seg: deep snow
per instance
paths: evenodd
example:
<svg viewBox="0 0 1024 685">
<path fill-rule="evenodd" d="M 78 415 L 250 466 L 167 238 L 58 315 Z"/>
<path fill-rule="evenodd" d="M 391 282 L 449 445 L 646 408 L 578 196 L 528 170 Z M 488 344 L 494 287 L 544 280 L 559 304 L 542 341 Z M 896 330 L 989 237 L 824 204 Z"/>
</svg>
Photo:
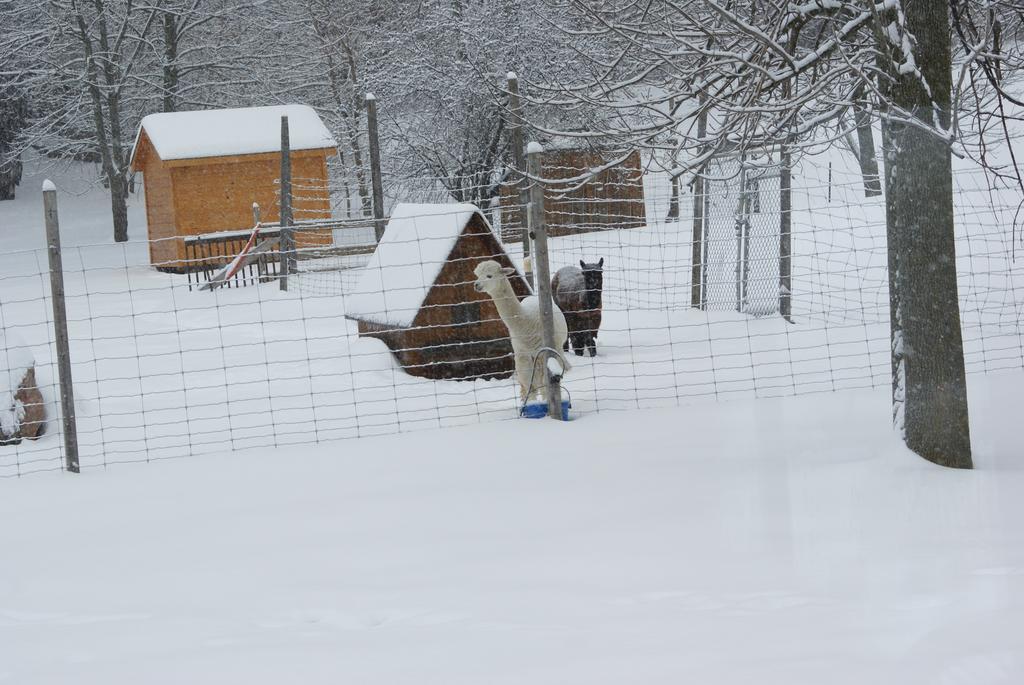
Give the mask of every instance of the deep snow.
<svg viewBox="0 0 1024 685">
<path fill-rule="evenodd" d="M 402 685 L 625 683 L 986 685 L 1019 682 L 1024 670 L 1024 468 L 1017 414 L 1021 373 L 971 379 L 972 425 L 978 470 L 967 472 L 936 468 L 902 449 L 888 425 L 889 401 L 884 390 L 592 415 L 571 422 L 517 421 L 349 441 L 310 449 L 285 446 L 192 460 L 0 481 L 0 682 L 16 684 L 343 683 Z"/>
<path fill-rule="evenodd" d="M 302 275 L 288 294 L 269 286 L 190 293 L 183 278 L 148 269 L 141 195 L 130 198 L 130 243 L 110 245 L 109 209 L 86 164 L 57 171 L 84 474 L 0 480 L 0 682 L 23 683 L 589 683 L 1017 683 L 1024 669 L 1021 441 L 1017 424 L 1022 389 L 1021 268 L 1013 250 L 1014 213 L 1001 198 L 994 208 L 977 174 L 958 175 L 958 260 L 977 472 L 933 468 L 902 449 L 890 427 L 887 303 L 882 205 L 863 201 L 856 176 L 836 158 L 836 168 L 806 167 L 794 197 L 794 325 L 729 310 L 733 283 L 727 258 L 708 268 L 724 299 L 709 312 L 689 311 L 689 222 L 664 222 L 665 194 L 649 198 L 650 227 L 552 240 L 553 267 L 606 256 L 605 315 L 597 359 L 581 358 L 567 381 L 577 419 L 567 425 L 516 419 L 512 382 L 434 383 L 404 376 L 378 341 L 357 339 L 343 316 L 352 271 Z M 31 166 L 18 200 L 0 205 L 0 324 L 26 339 L 50 403 L 54 375 L 39 186 Z M 53 430 L 44 439 L 0 452 L 0 476 L 60 468 L 60 436 Z M 627 414 L 606 410 L 673 405 L 703 398 L 741 400 Z M 197 455 L 209 458 L 101 470 L 110 463 Z"/>
<path fill-rule="evenodd" d="M 273 285 L 191 292 L 184 276 L 159 273 L 149 267 L 142 194 L 129 198 L 130 243 L 112 245 L 108 197 L 96 184 L 96 167 L 74 164 L 46 171 L 57 181 L 82 465 L 87 469 L 117 463 L 305 443 L 516 418 L 518 406 L 513 381 L 435 382 L 406 375 L 381 341 L 357 337 L 355 323 L 344 318 L 362 268 L 308 272 L 292 279 L 289 293 Z M 690 220 L 665 221 L 669 189 L 665 177 L 648 175 L 647 227 L 550 239 L 551 268 L 605 257 L 604 313 L 596 358 L 578 359 L 564 381 L 577 415 L 617 409 L 662 407 L 701 401 L 889 387 L 890 382 L 884 210 L 880 197 L 867 202 L 852 158 L 838 153 L 803 162 L 795 179 L 793 225 L 793 325 L 776 316 L 753 316 L 735 311 L 735 266 L 724 256 L 736 244 L 730 194 L 713 216 L 708 281 L 712 297 L 707 312 L 690 309 Z M 1024 262 L 1014 257 L 1015 192 L 989 193 L 977 170 L 960 169 L 957 176 L 958 266 L 967 371 L 973 373 L 1024 369 Z M 0 203 L 0 325 L 21 335 L 32 350 L 51 419 L 58 417 L 41 206 L 39 169 L 31 160 L 16 201 Z M 50 429 L 42 439 L 0 451 L 0 478 L 62 468 L 60 432 Z M 752 292 L 764 294 L 776 277 L 768 254 L 751 263 Z M 768 182 L 762 188 L 759 231 L 772 221 Z M 680 215 L 688 218 L 690 194 L 683 194 Z M 513 244 L 509 256 L 519 261 L 521 247 Z"/>
</svg>

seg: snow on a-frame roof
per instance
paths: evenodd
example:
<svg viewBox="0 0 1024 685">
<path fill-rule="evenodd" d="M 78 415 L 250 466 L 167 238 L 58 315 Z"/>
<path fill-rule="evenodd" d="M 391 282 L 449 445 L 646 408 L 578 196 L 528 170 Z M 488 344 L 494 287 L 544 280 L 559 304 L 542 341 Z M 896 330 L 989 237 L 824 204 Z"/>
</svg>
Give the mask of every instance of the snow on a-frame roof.
<svg viewBox="0 0 1024 685">
<path fill-rule="evenodd" d="M 346 316 L 399 328 L 410 326 L 461 234 L 479 208 L 471 204 L 425 204 L 401 203 L 394 209 L 381 241 L 367 264 L 357 285 L 345 298 Z M 481 215 L 483 225 L 490 226 Z"/>
<path fill-rule="evenodd" d="M 150 114 L 142 119 L 133 152 L 133 160 L 143 129 L 162 161 L 264 153 L 280 151 L 281 146 L 281 116 L 288 116 L 290 150 L 302 150 L 338 147 L 337 143 L 316 112 L 308 105 L 287 105 L 244 108 L 188 111 Z"/>
</svg>

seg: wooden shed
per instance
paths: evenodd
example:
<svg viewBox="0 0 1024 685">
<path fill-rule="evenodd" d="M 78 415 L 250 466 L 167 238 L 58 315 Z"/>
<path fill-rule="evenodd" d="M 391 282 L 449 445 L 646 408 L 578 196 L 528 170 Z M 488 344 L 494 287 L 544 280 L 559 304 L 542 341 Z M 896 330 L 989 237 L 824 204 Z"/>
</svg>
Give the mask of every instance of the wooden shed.
<svg viewBox="0 0 1024 685">
<path fill-rule="evenodd" d="M 299 105 L 160 113 L 146 116 L 141 123 L 132 152 L 130 169 L 143 172 L 151 264 L 163 270 L 181 271 L 187 268 L 182 236 L 252 228 L 252 206 L 255 201 L 261 208 L 261 219 L 266 222 L 279 222 L 278 204 L 280 168 L 281 116 L 288 116 L 293 179 L 296 185 L 293 216 L 311 215 L 329 219 L 330 205 L 327 184 L 327 159 L 336 153 L 337 143 L 313 109 Z M 296 246 L 331 244 L 330 232 L 296 232 Z"/>
<path fill-rule="evenodd" d="M 640 152 L 634 151 L 619 165 L 601 172 L 578 189 L 569 191 L 555 187 L 545 189 L 545 217 L 549 236 L 558 236 L 612 229 L 643 227 L 646 223 L 646 216 Z M 542 158 L 542 174 L 545 179 L 569 179 L 581 176 L 612 161 L 612 156 L 598 151 L 546 145 Z M 513 185 L 515 178 L 510 178 L 508 183 L 503 184 L 500 191 L 501 223 L 502 238 L 506 242 L 520 241 L 523 221 L 517 186 Z"/>
<path fill-rule="evenodd" d="M 492 258 L 507 267 L 515 268 L 482 213 L 472 204 L 399 204 L 392 213 L 384 234 L 356 289 L 345 297 L 346 316 L 358 322 L 359 335 L 377 338 L 386 343 L 402 367 L 411 375 L 435 379 L 470 380 L 478 378 L 507 378 L 515 368 L 507 330 L 489 295 L 474 290 L 474 270 L 478 263 Z M 530 294 L 530 287 L 518 271 L 509 279 L 520 300 Z"/>
</svg>

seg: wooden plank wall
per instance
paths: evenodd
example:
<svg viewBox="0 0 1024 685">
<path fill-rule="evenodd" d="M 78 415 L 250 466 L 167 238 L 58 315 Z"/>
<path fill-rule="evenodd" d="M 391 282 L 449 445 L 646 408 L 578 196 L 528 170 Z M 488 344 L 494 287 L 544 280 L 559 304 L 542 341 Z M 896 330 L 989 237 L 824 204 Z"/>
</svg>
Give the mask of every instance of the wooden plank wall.
<svg viewBox="0 0 1024 685">
<path fill-rule="evenodd" d="M 411 375 L 436 379 L 467 380 L 478 378 L 508 378 L 515 368 L 507 329 L 489 295 L 476 292 L 473 286 L 475 265 L 487 259 L 494 259 L 503 266 L 514 267 L 500 244 L 478 215 L 468 224 L 427 295 L 411 327 L 398 329 L 362 320 L 358 321 L 360 334 L 379 338 L 389 346 L 404 369 Z M 521 299 L 531 291 L 520 275 L 512 280 L 513 288 Z"/>
<path fill-rule="evenodd" d="M 634 151 L 621 166 L 603 172 L 577 190 L 570 192 L 560 192 L 554 187 L 545 190 L 545 216 L 550 237 L 611 229 L 642 227 L 646 222 L 640 152 Z M 556 149 L 545 152 L 542 164 L 544 177 L 551 179 L 566 179 L 578 176 L 607 162 L 598 152 Z M 502 239 L 506 242 L 518 242 L 523 223 L 522 213 L 519 208 L 517 191 L 511 180 L 501 187 L 500 196 Z"/>
<path fill-rule="evenodd" d="M 165 266 L 172 263 L 179 257 L 178 250 L 179 241 L 175 240 L 175 210 L 170 169 L 157 156 L 147 141 L 143 141 L 143 148 L 142 152 L 145 156 L 144 189 L 148 227 L 150 260 L 154 266 Z"/>
<path fill-rule="evenodd" d="M 270 155 L 256 155 L 231 158 L 213 158 L 172 168 L 174 210 L 177 221 L 177 236 L 194 235 L 218 231 L 246 229 L 252 227 L 252 203 L 260 203 L 262 221 L 279 222 L 278 194 L 280 189 L 276 181 L 280 174 L 280 157 L 277 153 Z M 327 219 L 330 215 L 330 203 L 327 182 L 326 154 L 322 151 L 300 151 L 293 153 L 293 176 L 302 179 L 302 186 L 297 193 L 295 219 L 318 217 Z M 329 232 L 305 233 L 296 233 L 296 247 L 330 246 L 332 237 Z M 177 240 L 177 259 L 185 259 L 183 244 Z"/>
</svg>

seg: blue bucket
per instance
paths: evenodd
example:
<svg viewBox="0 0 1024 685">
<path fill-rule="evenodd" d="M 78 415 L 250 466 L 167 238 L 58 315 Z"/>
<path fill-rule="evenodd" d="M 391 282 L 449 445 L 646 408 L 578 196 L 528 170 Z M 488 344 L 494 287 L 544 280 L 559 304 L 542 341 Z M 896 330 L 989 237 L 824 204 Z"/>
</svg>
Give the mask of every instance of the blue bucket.
<svg viewBox="0 0 1024 685">
<path fill-rule="evenodd" d="M 521 417 L 534 419 L 547 417 L 548 413 L 548 407 L 547 403 L 537 402 L 531 402 L 523 406 L 521 410 Z M 569 421 L 569 410 L 571 406 L 569 400 L 562 400 L 562 420 Z"/>
</svg>

